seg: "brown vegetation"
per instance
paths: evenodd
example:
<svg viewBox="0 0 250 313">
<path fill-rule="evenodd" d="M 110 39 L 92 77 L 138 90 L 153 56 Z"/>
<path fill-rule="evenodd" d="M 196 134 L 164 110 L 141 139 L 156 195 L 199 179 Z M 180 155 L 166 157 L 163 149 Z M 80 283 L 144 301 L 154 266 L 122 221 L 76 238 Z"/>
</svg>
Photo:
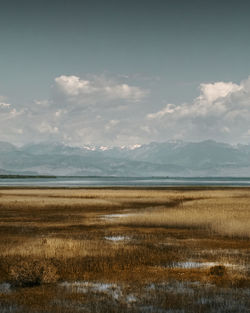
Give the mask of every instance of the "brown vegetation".
<svg viewBox="0 0 250 313">
<path fill-rule="evenodd" d="M 243 313 L 249 302 L 244 295 L 250 286 L 249 250 L 250 224 L 250 190 L 246 188 L 206 189 L 74 189 L 9 189 L 0 189 L 0 312 L 64 312 L 161 312 L 169 310 L 185 310 L 185 312 L 213 312 L 211 307 L 216 305 L 220 307 L 219 312 L 240 312 L 229 308 L 240 307 Z M 221 307 L 216 298 L 215 294 L 220 294 L 225 301 Z M 98 290 L 100 282 L 106 284 Z M 5 290 L 10 283 L 10 292 Z M 232 303 L 232 294 L 236 300 Z"/>
</svg>

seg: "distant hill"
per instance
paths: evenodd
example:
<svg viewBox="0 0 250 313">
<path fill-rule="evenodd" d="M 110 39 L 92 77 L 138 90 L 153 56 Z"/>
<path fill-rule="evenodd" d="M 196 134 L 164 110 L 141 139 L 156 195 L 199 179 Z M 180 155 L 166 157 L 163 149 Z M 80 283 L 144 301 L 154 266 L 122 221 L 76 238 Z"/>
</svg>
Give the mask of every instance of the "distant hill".
<svg viewBox="0 0 250 313">
<path fill-rule="evenodd" d="M 20 147 L 4 142 L 0 142 L 0 175 L 14 174 L 35 175 L 60 175 L 113 176 L 250 176 L 250 145 L 238 145 L 234 146 L 227 144 L 208 140 L 196 143 L 179 141 L 172 141 L 161 143 L 153 142 L 149 144 L 145 145 L 130 147 L 98 147 L 93 146 L 73 147 L 57 143 L 47 143 L 31 144 Z"/>
</svg>

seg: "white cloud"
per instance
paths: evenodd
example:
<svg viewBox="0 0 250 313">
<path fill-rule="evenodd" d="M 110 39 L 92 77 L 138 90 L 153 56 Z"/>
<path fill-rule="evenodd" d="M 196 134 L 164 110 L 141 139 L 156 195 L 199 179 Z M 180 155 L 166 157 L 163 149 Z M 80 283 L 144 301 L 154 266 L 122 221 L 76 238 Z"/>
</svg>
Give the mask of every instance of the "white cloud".
<svg viewBox="0 0 250 313">
<path fill-rule="evenodd" d="M 226 133 L 230 133 L 230 128 L 225 126 L 226 127 L 222 127 L 221 131 L 222 129 L 222 132 Z"/>
<path fill-rule="evenodd" d="M 179 135 L 184 139 L 192 140 L 196 138 L 200 140 L 210 138 L 219 140 L 234 141 L 244 141 L 244 136 L 250 120 L 250 78 L 238 84 L 227 82 L 219 82 L 204 84 L 200 84 L 200 95 L 191 103 L 184 103 L 180 105 L 168 104 L 160 110 L 145 115 L 152 128 L 155 128 L 160 133 L 167 133 L 168 137 L 173 138 Z"/>
<path fill-rule="evenodd" d="M 0 102 L 0 107 L 6 108 L 4 107 L 10 107 L 11 105 L 11 104 L 4 102 Z"/>
<path fill-rule="evenodd" d="M 105 125 L 105 129 L 108 130 L 112 130 L 115 126 L 119 124 L 119 120 L 111 120 Z"/>
<path fill-rule="evenodd" d="M 155 119 L 164 117 L 167 114 L 171 114 L 175 112 L 176 110 L 177 109 L 178 109 L 175 105 L 171 104 L 167 104 L 163 109 L 155 113 L 151 113 L 147 115 L 147 118 L 150 119 Z"/>
<path fill-rule="evenodd" d="M 104 94 L 106 94 L 109 99 L 122 99 L 126 100 L 139 101 L 146 96 L 147 92 L 137 87 L 130 86 L 126 84 L 122 84 L 118 85 L 108 86 L 104 88 Z"/>
<path fill-rule="evenodd" d="M 234 84 L 230 82 L 229 83 L 221 82 L 216 83 L 202 84 L 200 86 L 201 94 L 191 104 L 185 103 L 180 105 L 168 104 L 162 109 L 156 112 L 147 114 L 147 119 L 158 119 L 168 115 L 170 115 L 175 118 L 192 117 L 199 117 L 211 115 L 220 115 L 228 112 L 235 107 L 230 103 L 232 95 L 241 95 L 240 91 L 244 91 L 244 82 L 240 85 Z"/>
<path fill-rule="evenodd" d="M 242 90 L 243 86 L 235 84 L 231 82 L 216 82 L 214 83 L 204 83 L 200 85 L 201 95 L 199 98 L 201 100 L 208 100 L 206 101 L 211 102 L 215 101 L 220 98 L 224 98 L 232 93 Z"/>
<path fill-rule="evenodd" d="M 38 124 L 38 129 L 40 133 L 47 133 L 51 134 L 58 133 L 59 130 L 58 127 L 50 125 L 48 122 L 42 122 L 39 126 Z"/>
<path fill-rule="evenodd" d="M 16 132 L 19 134 L 23 134 L 23 129 L 16 129 Z"/>
<path fill-rule="evenodd" d="M 102 77 L 95 77 L 91 80 L 81 79 L 80 77 L 72 75 L 70 76 L 62 75 L 55 78 L 56 85 L 59 91 L 69 100 L 75 102 L 82 103 L 86 102 L 90 103 L 103 102 L 113 100 L 125 100 L 132 101 L 136 102 L 142 100 L 148 93 L 148 91 L 135 86 L 131 86 L 127 84 L 122 83 L 122 84 L 106 79 Z"/>
<path fill-rule="evenodd" d="M 94 92 L 97 90 L 92 86 L 90 85 L 90 81 L 86 80 L 82 80 L 78 77 L 73 75 L 70 76 L 62 75 L 59 77 L 55 77 L 55 83 L 56 81 L 58 87 L 67 95 L 72 96 L 76 96 L 82 93 L 83 94 L 89 94 Z"/>
<path fill-rule="evenodd" d="M 50 100 L 46 99 L 44 100 L 34 100 L 34 102 L 36 105 L 43 106 L 48 106 L 52 104 L 53 102 Z"/>
<path fill-rule="evenodd" d="M 78 145 L 94 144 L 102 146 L 123 145 L 134 145 L 154 141 L 165 141 L 173 139 L 194 140 L 212 139 L 234 143 L 238 142 L 250 143 L 249 127 L 250 115 L 250 78 L 238 84 L 231 82 L 224 82 L 202 83 L 199 88 L 200 94 L 192 101 L 178 105 L 169 102 L 156 111 L 153 96 L 147 97 L 148 91 L 142 88 L 134 86 L 131 82 L 124 84 L 123 80 L 108 79 L 99 75 L 84 80 L 75 75 L 70 76 L 62 75 L 55 79 L 56 88 L 52 88 L 52 98 L 45 100 L 35 100 L 24 107 L 9 103 L 8 99 L 0 97 L 0 139 L 20 144 L 34 141 L 55 140 Z"/>
<path fill-rule="evenodd" d="M 64 114 L 67 114 L 67 110 L 62 110 L 61 109 L 57 110 L 54 114 L 54 115 L 57 119 L 58 118 L 62 117 Z"/>
</svg>

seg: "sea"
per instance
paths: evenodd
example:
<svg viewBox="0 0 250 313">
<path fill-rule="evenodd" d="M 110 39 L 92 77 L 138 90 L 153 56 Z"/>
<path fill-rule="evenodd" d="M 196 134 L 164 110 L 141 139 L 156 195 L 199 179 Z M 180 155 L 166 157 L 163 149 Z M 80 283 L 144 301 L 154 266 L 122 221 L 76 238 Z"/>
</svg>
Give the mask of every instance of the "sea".
<svg viewBox="0 0 250 313">
<path fill-rule="evenodd" d="M 0 178 L 0 187 L 64 187 L 68 188 L 87 187 L 180 187 L 193 186 L 200 187 L 210 186 L 233 187 L 246 187 L 250 186 L 250 177 L 97 177 L 61 176 L 56 177 L 30 177 Z"/>
</svg>

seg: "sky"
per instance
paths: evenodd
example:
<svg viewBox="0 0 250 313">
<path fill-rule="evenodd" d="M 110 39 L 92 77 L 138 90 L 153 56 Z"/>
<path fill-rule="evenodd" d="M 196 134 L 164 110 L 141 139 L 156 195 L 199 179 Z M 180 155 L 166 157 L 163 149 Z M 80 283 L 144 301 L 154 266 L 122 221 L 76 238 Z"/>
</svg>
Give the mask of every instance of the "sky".
<svg viewBox="0 0 250 313">
<path fill-rule="evenodd" d="M 250 144 L 250 1 L 231 1 L 137 0 L 117 1 L 77 0 L 66 1 L 60 0 L 0 1 L 0 140 L 20 145 L 36 142 L 50 141 L 79 146 L 92 145 L 122 146 L 174 140 L 195 141 L 210 139 L 234 144 L 239 143 Z"/>
</svg>

